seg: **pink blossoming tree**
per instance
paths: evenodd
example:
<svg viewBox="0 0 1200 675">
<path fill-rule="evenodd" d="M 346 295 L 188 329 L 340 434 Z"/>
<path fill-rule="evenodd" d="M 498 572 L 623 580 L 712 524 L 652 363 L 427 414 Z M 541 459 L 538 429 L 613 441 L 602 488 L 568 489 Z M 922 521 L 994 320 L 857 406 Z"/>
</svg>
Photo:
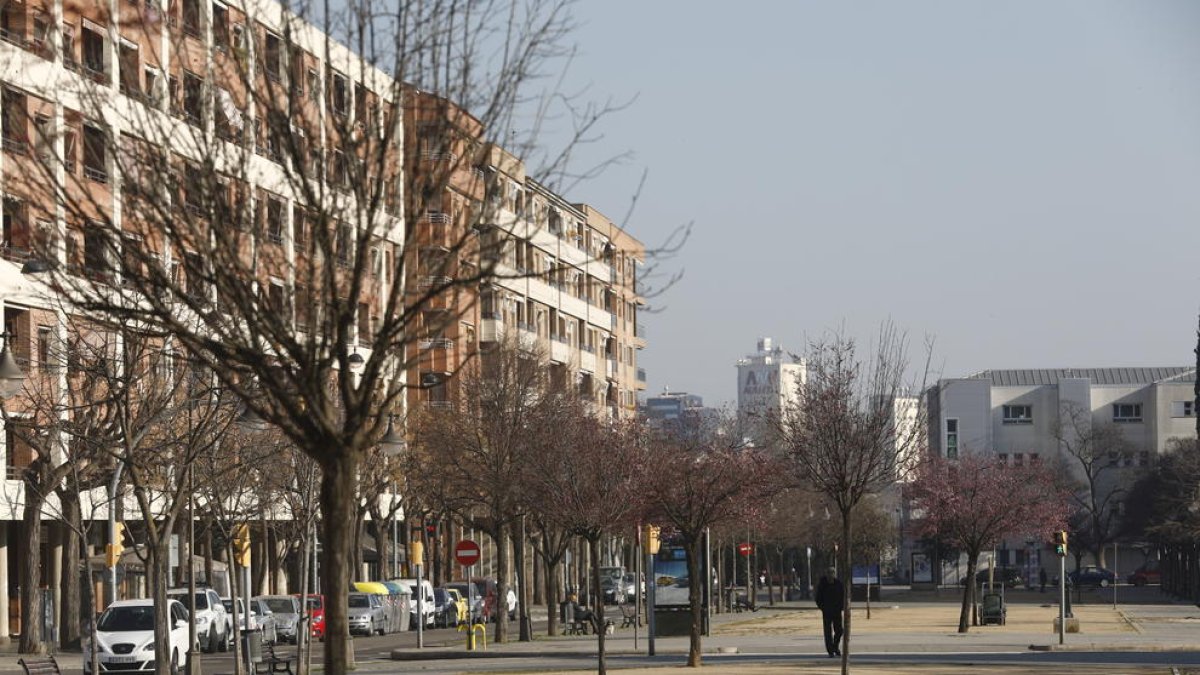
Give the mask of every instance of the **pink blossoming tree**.
<svg viewBox="0 0 1200 675">
<path fill-rule="evenodd" d="M 1030 535 L 1048 539 L 1051 532 L 1064 528 L 1069 514 L 1070 495 L 1062 489 L 1050 467 L 1036 463 L 1025 465 L 1009 465 L 993 455 L 970 453 L 955 459 L 929 457 L 919 466 L 915 480 L 907 489 L 913 508 L 923 515 L 914 522 L 917 535 L 936 536 L 959 547 L 968 557 L 967 578 L 972 581 L 965 586 L 961 607 L 958 632 L 968 632 L 970 611 L 974 598 L 974 581 L 980 553 L 1007 536 Z"/>
</svg>

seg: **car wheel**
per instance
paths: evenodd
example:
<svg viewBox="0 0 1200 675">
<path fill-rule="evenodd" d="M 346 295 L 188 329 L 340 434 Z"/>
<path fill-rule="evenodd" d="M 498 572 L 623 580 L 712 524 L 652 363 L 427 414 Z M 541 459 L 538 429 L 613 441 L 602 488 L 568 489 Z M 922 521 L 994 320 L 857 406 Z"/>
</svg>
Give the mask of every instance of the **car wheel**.
<svg viewBox="0 0 1200 675">
<path fill-rule="evenodd" d="M 228 631 L 222 635 L 218 641 L 217 646 L 217 651 L 222 652 L 227 652 L 229 649 L 232 640 L 231 635 Z"/>
</svg>

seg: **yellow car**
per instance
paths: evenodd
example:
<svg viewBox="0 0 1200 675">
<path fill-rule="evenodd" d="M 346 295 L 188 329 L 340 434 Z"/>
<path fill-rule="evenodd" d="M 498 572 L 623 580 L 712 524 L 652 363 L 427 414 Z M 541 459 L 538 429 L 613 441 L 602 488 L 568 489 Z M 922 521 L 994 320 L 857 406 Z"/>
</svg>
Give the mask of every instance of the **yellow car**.
<svg viewBox="0 0 1200 675">
<path fill-rule="evenodd" d="M 437 588 L 435 592 L 435 600 L 438 610 L 436 618 L 438 624 L 447 627 L 461 625 L 467 623 L 469 619 L 468 603 L 458 590 L 451 588 Z"/>
</svg>

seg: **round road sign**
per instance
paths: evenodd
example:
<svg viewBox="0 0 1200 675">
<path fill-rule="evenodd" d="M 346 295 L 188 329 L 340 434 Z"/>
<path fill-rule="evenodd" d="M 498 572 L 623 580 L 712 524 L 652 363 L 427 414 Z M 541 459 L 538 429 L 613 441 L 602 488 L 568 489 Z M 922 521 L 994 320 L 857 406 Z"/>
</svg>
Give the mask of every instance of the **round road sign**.
<svg viewBox="0 0 1200 675">
<path fill-rule="evenodd" d="M 753 549 L 753 544 L 744 542 L 738 544 L 737 549 L 738 553 L 743 556 L 748 556 L 752 553 Z"/>
<path fill-rule="evenodd" d="M 455 559 L 460 565 L 467 566 L 474 565 L 480 559 L 480 548 L 478 544 L 471 540 L 461 540 L 455 546 L 454 551 Z"/>
</svg>

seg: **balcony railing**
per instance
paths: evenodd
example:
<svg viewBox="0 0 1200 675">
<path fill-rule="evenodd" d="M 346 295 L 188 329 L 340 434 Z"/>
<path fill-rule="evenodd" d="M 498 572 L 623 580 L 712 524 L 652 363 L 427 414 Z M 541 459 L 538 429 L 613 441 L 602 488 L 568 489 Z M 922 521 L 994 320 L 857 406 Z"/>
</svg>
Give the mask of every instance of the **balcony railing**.
<svg viewBox="0 0 1200 675">
<path fill-rule="evenodd" d="M 643 339 L 647 338 L 646 333 L 646 328 L 644 324 L 639 322 L 635 324 L 634 333 L 636 337 Z"/>
<path fill-rule="evenodd" d="M 645 368 L 638 368 L 636 376 L 638 382 L 645 383 L 647 377 Z"/>
<path fill-rule="evenodd" d="M 419 341 L 419 345 L 421 349 L 449 349 L 453 347 L 453 341 L 448 338 L 434 338 L 432 339 L 424 339 Z"/>
<path fill-rule="evenodd" d="M 0 40 L 13 44 L 19 47 L 24 47 L 25 45 L 24 37 L 9 29 L 5 28 L 0 28 Z"/>
<path fill-rule="evenodd" d="M 28 147 L 28 142 L 18 138 L 5 136 L 2 140 L 2 148 L 7 152 L 17 154 L 26 154 Z"/>
<path fill-rule="evenodd" d="M 426 222 L 437 224 L 450 224 L 450 215 L 445 213 L 436 211 L 426 211 L 421 218 Z"/>
<path fill-rule="evenodd" d="M 457 158 L 457 154 L 450 152 L 425 152 L 423 156 L 425 160 L 436 161 L 454 162 Z"/>
<path fill-rule="evenodd" d="M 444 400 L 431 400 L 426 402 L 427 406 L 431 408 L 438 408 L 443 409 L 452 407 L 452 402 Z"/>
<path fill-rule="evenodd" d="M 86 178 L 99 183 L 107 183 L 108 179 L 108 175 L 105 170 L 90 166 L 84 165 L 84 174 Z"/>
<path fill-rule="evenodd" d="M 425 289 L 441 286 L 448 286 L 453 283 L 453 279 L 447 276 L 426 276 L 421 278 L 420 283 L 420 288 Z"/>
</svg>

